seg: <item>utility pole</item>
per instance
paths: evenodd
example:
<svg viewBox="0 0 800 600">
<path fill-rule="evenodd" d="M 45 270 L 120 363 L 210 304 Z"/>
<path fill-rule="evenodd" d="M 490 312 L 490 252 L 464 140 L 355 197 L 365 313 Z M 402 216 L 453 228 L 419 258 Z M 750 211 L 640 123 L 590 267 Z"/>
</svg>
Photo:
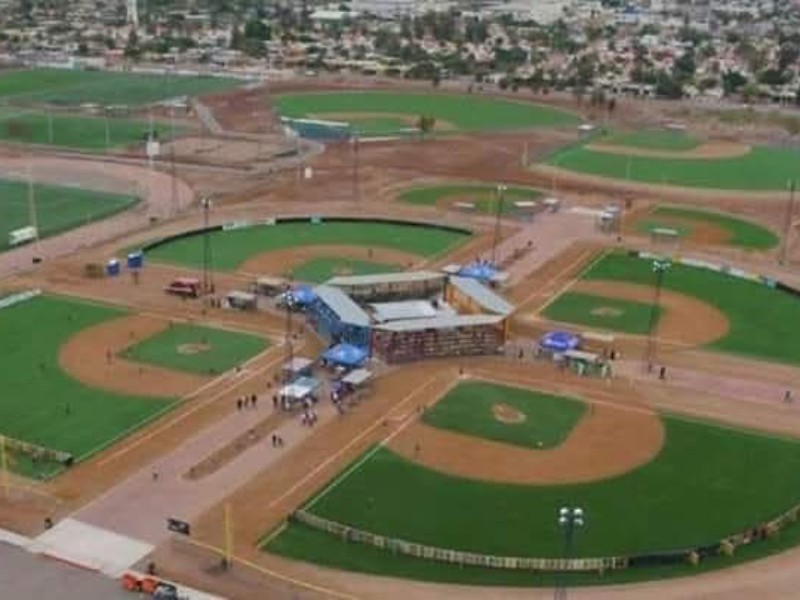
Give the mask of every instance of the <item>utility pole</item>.
<svg viewBox="0 0 800 600">
<path fill-rule="evenodd" d="M 651 372 L 653 368 L 653 363 L 655 359 L 656 341 L 655 331 L 659 312 L 664 273 L 670 268 L 671 264 L 668 260 L 654 260 L 652 263 L 652 270 L 655 276 L 655 289 L 653 302 L 651 307 L 648 330 L 648 335 L 645 356 L 645 365 L 647 372 Z"/>
<path fill-rule="evenodd" d="M 787 256 L 789 244 L 789 239 L 791 236 L 796 186 L 796 180 L 794 179 L 788 182 L 789 192 L 789 197 L 784 222 L 784 231 L 780 254 L 779 263 L 781 265 L 785 264 Z"/>
<path fill-rule="evenodd" d="M 497 258 L 497 248 L 500 239 L 501 223 L 501 219 L 504 203 L 504 194 L 507 189 L 506 184 L 499 184 L 497 187 L 497 204 L 494 235 L 492 248 L 491 259 L 492 265 L 495 266 Z"/>
<path fill-rule="evenodd" d="M 359 136 L 357 131 L 353 131 L 351 139 L 352 140 L 353 158 L 353 196 L 356 202 L 360 201 L 359 163 L 360 159 L 359 152 Z"/>
<path fill-rule="evenodd" d="M 210 217 L 211 199 L 205 196 L 202 200 L 204 230 L 203 237 L 203 290 L 205 302 L 207 302 L 209 295 L 214 293 L 214 286 L 212 264 L 211 231 L 209 223 Z"/>
<path fill-rule="evenodd" d="M 558 513 L 557 522 L 564 532 L 564 546 L 563 557 L 565 562 L 571 558 L 575 532 L 579 528 L 583 526 L 585 522 L 585 514 L 583 509 L 579 507 L 561 507 Z M 556 572 L 557 576 L 554 596 L 554 600 L 567 600 L 566 567 L 565 563 L 564 570 L 560 569 Z"/>
</svg>

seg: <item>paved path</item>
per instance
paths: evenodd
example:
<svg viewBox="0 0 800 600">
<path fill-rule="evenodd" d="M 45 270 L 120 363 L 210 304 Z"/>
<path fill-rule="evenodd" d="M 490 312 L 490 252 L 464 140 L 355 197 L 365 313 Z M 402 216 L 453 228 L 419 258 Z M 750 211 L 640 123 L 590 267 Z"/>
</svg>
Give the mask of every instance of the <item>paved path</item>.
<svg viewBox="0 0 800 600">
<path fill-rule="evenodd" d="M 279 449 L 273 448 L 269 435 L 249 448 L 217 471 L 201 479 L 193 481 L 183 478 L 184 474 L 206 456 L 249 430 L 273 412 L 270 396 L 262 393 L 259 408 L 238 411 L 233 407 L 230 415 L 198 433 L 174 451 L 143 468 L 102 496 L 77 512 L 73 517 L 156 545 L 170 537 L 165 525 L 167 517 L 174 517 L 189 521 L 206 511 L 253 477 L 290 452 L 316 429 L 301 425 L 299 413 L 275 428 L 275 432 L 284 438 L 287 446 Z M 318 420 L 317 428 L 335 417 L 335 411 L 328 400 L 322 400 L 317 408 Z M 158 479 L 154 481 L 153 472 L 158 472 Z"/>
</svg>

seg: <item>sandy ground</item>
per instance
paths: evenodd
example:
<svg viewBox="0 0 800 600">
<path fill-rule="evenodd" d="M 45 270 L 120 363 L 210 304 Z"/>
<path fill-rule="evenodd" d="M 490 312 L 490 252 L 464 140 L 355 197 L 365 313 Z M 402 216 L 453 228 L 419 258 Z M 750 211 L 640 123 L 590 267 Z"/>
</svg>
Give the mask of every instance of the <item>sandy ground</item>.
<svg viewBox="0 0 800 600">
<path fill-rule="evenodd" d="M 181 397 L 209 382 L 211 378 L 193 374 L 180 372 L 152 365 L 146 365 L 119 358 L 117 354 L 128 347 L 164 331 L 169 325 L 169 321 L 156 317 L 141 315 L 132 315 L 105 322 L 83 330 L 71 337 L 59 352 L 59 364 L 70 375 L 88 386 L 122 394 L 132 394 L 159 397 Z"/>
<path fill-rule="evenodd" d="M 600 480 L 627 472 L 651 460 L 659 451 L 663 443 L 664 433 L 660 420 L 627 385 L 616 383 L 601 390 L 599 386 L 575 386 L 575 380 L 566 382 L 563 377 L 554 379 L 552 367 L 533 364 L 520 369 L 494 367 L 492 371 L 469 371 L 474 376 L 490 377 L 493 382 L 517 385 L 528 385 L 547 392 L 577 396 L 588 404 L 587 411 L 563 443 L 553 449 L 537 450 L 487 440 L 435 428 L 418 420 L 390 442 L 389 447 L 409 459 L 438 471 L 472 479 L 519 484 L 565 484 Z M 557 385 L 557 390 L 548 386 Z"/>
<path fill-rule="evenodd" d="M 686 159 L 708 159 L 712 160 L 739 157 L 748 154 L 751 147 L 747 144 L 725 141 L 713 141 L 704 143 L 690 150 L 665 150 L 629 147 L 612 144 L 594 143 L 587 146 L 588 150 L 610 154 L 671 159 L 669 158 Z"/>
</svg>

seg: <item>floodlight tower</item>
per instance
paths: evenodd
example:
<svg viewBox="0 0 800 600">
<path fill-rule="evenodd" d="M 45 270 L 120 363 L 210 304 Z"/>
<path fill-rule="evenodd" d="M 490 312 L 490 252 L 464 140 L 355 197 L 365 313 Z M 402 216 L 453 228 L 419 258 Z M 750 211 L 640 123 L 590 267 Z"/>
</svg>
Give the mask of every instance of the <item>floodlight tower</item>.
<svg viewBox="0 0 800 600">
<path fill-rule="evenodd" d="M 138 0 L 126 0 L 127 18 L 127 23 L 131 25 L 135 28 L 138 28 L 139 24 L 138 5 Z"/>
</svg>

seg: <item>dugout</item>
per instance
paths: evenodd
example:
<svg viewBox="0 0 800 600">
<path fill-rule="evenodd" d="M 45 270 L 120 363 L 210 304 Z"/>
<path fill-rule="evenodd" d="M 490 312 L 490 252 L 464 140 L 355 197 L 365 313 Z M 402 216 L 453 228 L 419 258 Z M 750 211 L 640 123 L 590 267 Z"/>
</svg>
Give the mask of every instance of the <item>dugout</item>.
<svg viewBox="0 0 800 600">
<path fill-rule="evenodd" d="M 314 288 L 315 298 L 308 308 L 309 320 L 316 332 L 324 339 L 330 343 L 337 344 L 342 342 L 369 349 L 370 342 L 370 319 L 368 314 L 346 294 L 339 288 L 327 285 L 322 285 Z"/>
</svg>

